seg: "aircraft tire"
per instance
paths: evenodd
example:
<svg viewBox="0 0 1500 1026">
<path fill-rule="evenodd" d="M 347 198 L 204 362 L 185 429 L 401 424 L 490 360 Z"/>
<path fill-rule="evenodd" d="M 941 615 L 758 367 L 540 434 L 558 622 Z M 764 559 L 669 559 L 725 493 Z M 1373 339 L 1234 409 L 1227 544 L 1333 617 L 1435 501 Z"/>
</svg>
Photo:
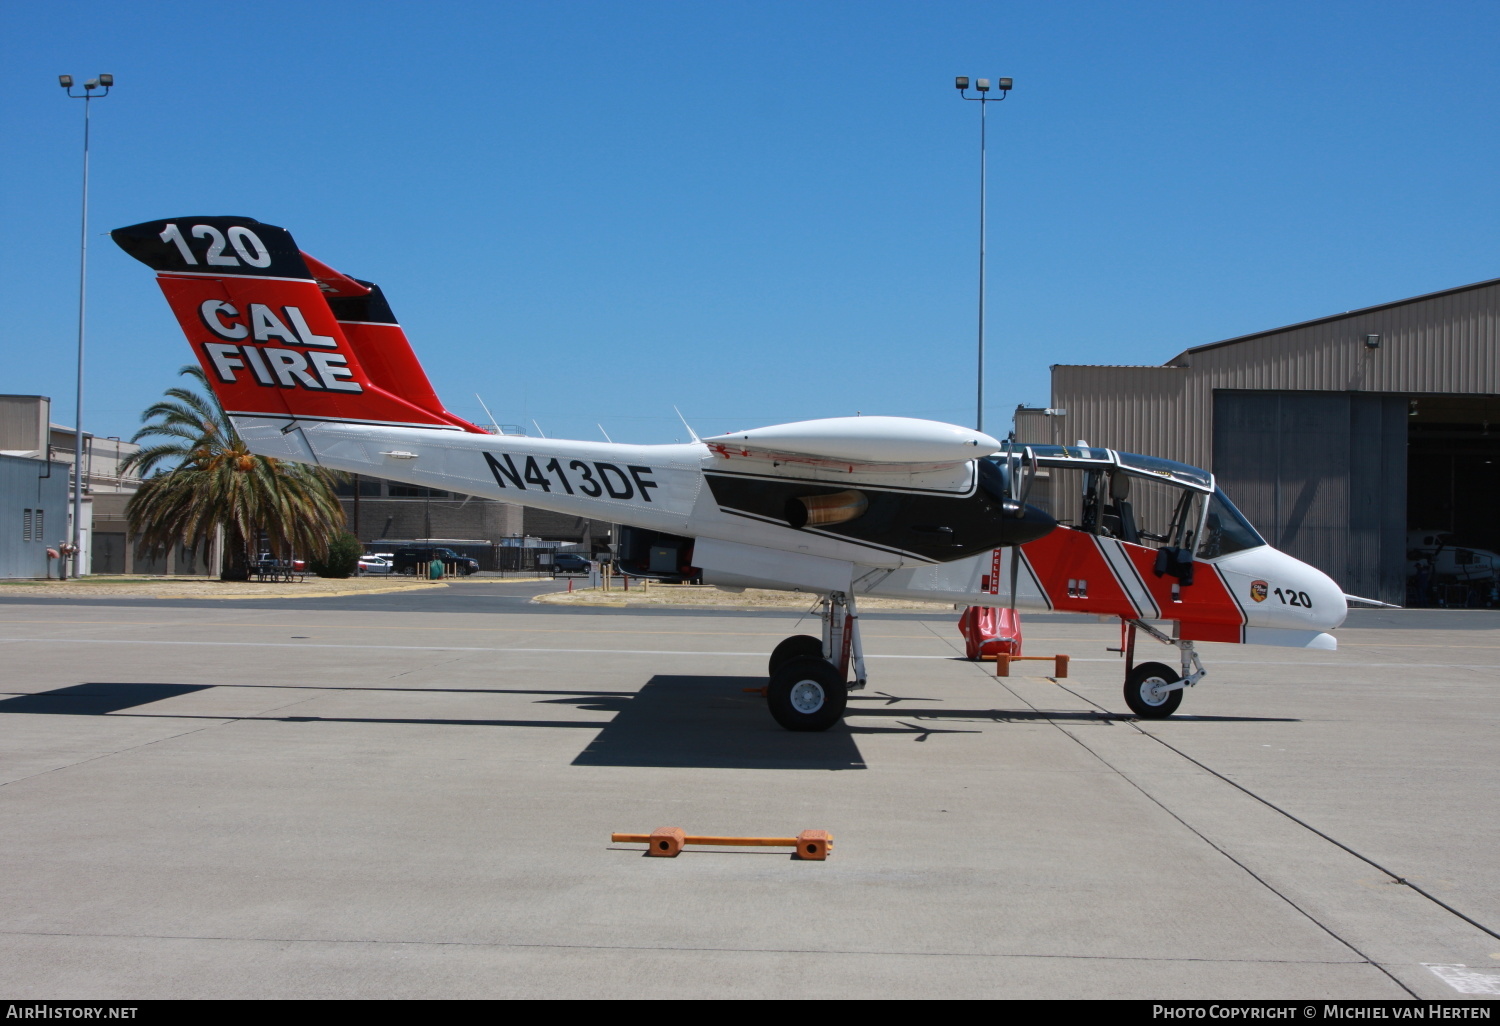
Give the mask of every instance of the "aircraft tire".
<svg viewBox="0 0 1500 1026">
<path fill-rule="evenodd" d="M 1131 711 L 1141 718 L 1152 719 L 1163 719 L 1171 716 L 1181 704 L 1183 693 L 1182 689 L 1172 690 L 1154 701 L 1150 694 L 1151 687 L 1158 684 L 1171 683 L 1181 679 L 1181 675 L 1165 664 L 1154 662 L 1139 664 L 1128 674 L 1124 687 L 1124 698 Z"/>
<path fill-rule="evenodd" d="M 790 636 L 778 644 L 769 657 L 768 674 L 774 676 L 779 668 L 793 658 L 808 657 L 822 659 L 822 641 L 818 638 L 806 635 Z"/>
<path fill-rule="evenodd" d="M 847 683 L 836 667 L 821 658 L 800 657 L 788 660 L 770 678 L 767 695 L 769 709 L 774 719 L 786 730 L 801 732 L 816 732 L 826 730 L 838 722 L 844 712 L 848 697 Z"/>
</svg>

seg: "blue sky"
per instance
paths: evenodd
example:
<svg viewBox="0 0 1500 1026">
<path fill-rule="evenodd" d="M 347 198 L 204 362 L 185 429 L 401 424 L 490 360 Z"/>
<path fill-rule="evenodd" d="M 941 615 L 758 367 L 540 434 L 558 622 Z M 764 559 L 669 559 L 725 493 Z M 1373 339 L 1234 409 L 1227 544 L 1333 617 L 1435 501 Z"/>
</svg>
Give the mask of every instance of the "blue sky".
<svg viewBox="0 0 1500 1026">
<path fill-rule="evenodd" d="M 1012 98 L 991 108 L 988 429 L 1003 434 L 1016 403 L 1047 403 L 1050 363 L 1160 363 L 1190 345 L 1498 276 L 1495 39 L 1500 38 L 1500 5 L 1485 3 L 962 3 L 928 2 L 128 3 L 72 8 L 11 0 L 0 11 L 0 204 L 7 237 L 0 248 L 1 392 L 51 394 L 55 421 L 72 423 L 82 102 L 65 100 L 55 75 L 114 73 L 118 88 L 94 108 L 86 428 L 125 437 L 190 354 L 147 270 L 117 251 L 102 232 L 155 217 L 241 213 L 290 228 L 303 248 L 349 273 L 381 282 L 448 407 L 479 420 L 478 392 L 502 422 L 539 422 L 549 435 L 654 442 L 683 437 L 674 403 L 701 433 L 859 411 L 973 422 L 979 107 L 956 98 L 953 75 L 1015 78 Z"/>
</svg>

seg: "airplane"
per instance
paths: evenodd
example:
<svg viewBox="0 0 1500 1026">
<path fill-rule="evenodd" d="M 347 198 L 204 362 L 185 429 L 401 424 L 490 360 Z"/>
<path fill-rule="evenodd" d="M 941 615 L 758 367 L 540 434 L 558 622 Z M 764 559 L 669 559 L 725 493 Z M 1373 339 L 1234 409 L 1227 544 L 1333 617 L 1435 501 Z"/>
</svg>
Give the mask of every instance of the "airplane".
<svg viewBox="0 0 1500 1026">
<path fill-rule="evenodd" d="M 1089 446 L 1020 446 L 959 425 L 891 416 L 839 417 L 768 426 L 662 446 L 495 435 L 445 410 L 378 285 L 347 276 L 300 250 L 288 230 L 246 217 L 206 216 L 156 220 L 114 230 L 111 236 L 126 253 L 151 267 L 217 396 L 250 450 L 260 455 L 526 505 L 621 524 L 616 557 L 624 571 L 739 589 L 752 586 L 818 595 L 822 634 L 787 637 L 770 653 L 766 697 L 772 718 L 788 731 L 825 731 L 842 718 L 850 692 L 867 686 L 857 601 L 865 596 L 933 600 L 968 607 L 966 632 L 994 630 L 979 621 L 996 609 L 1087 613 L 1121 621 L 1126 703 L 1139 718 L 1166 718 L 1205 674 L 1195 642 L 1255 643 L 1332 650 L 1350 598 L 1324 573 L 1268 545 L 1205 470 L 1172 461 Z M 1044 475 L 1049 488 L 1076 479 L 1076 493 L 1054 488 L 1055 508 L 1077 501 L 1076 522 L 1064 524 L 1026 499 Z M 1176 649 L 1180 667 L 1133 660 L 1138 632 Z"/>
</svg>

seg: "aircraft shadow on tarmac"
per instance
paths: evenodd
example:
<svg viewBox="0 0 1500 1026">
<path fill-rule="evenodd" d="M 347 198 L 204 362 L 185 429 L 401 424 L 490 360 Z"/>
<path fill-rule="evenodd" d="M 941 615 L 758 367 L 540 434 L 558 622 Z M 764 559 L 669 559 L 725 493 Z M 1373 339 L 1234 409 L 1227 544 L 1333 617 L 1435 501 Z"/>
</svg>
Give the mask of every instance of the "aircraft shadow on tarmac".
<svg viewBox="0 0 1500 1026">
<path fill-rule="evenodd" d="M 654 675 L 633 697 L 603 699 L 584 696 L 547 701 L 616 714 L 572 763 L 578 766 L 607 766 L 840 770 L 867 768 L 849 727 L 841 724 L 823 733 L 793 733 L 782 730 L 768 714 L 762 695 L 745 693 L 747 688 L 764 688 L 764 677 L 688 675 Z"/>
<path fill-rule="evenodd" d="M 941 734 L 982 733 L 986 725 L 1029 722 L 1084 721 L 1106 724 L 1128 717 L 1101 712 L 943 708 L 940 699 L 900 697 L 877 691 L 853 694 L 845 721 L 824 733 L 793 733 L 779 729 L 766 710 L 764 697 L 746 691 L 764 687 L 763 677 L 687 675 L 655 675 L 634 697 L 573 697 L 544 700 L 614 714 L 613 718 L 575 760 L 573 765 L 728 768 L 817 769 L 863 769 L 867 767 L 855 741 L 859 735 L 906 735 L 919 743 Z M 1200 721 L 1265 718 L 1199 717 Z"/>
<path fill-rule="evenodd" d="M 94 682 L 0 699 L 0 713 L 72 715 L 140 715 L 220 720 L 244 719 L 307 723 L 322 722 L 563 728 L 599 731 L 574 761 L 573 766 L 603 766 L 846 770 L 867 768 L 856 742 L 858 735 L 904 735 L 919 743 L 943 734 L 982 733 L 987 726 L 1032 722 L 1091 722 L 1107 726 L 1133 717 L 1100 711 L 948 708 L 939 699 L 866 691 L 851 696 L 845 721 L 823 733 L 795 733 L 782 730 L 768 714 L 762 694 L 763 676 L 654 675 L 639 691 L 583 691 L 488 688 L 370 688 L 375 691 L 551 696 L 536 698 L 535 705 L 563 705 L 612 716 L 604 722 L 534 718 L 472 719 L 409 717 L 230 716 L 141 710 L 157 702 L 222 685 Z M 1290 718 L 1203 716 L 1180 718 L 1185 722 L 1297 722 Z M 287 685 L 262 685 L 284 691 Z M 314 690 L 349 690 L 318 686 Z"/>
<path fill-rule="evenodd" d="M 86 683 L 34 694 L 17 695 L 0 701 L 0 713 L 16 713 L 62 715 L 104 715 L 130 709 L 169 698 L 209 689 L 214 685 L 147 683 Z"/>
</svg>

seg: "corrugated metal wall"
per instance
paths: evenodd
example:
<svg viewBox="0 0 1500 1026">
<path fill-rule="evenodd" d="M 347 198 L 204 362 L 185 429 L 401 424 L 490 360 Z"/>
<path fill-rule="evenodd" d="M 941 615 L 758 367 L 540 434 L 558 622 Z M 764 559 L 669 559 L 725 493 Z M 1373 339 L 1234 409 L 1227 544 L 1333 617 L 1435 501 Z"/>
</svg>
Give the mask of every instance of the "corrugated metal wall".
<svg viewBox="0 0 1500 1026">
<path fill-rule="evenodd" d="M 45 449 L 48 440 L 50 408 L 50 399 L 38 396 L 0 395 L 0 450 L 19 451 L 39 451 Z"/>
</svg>

